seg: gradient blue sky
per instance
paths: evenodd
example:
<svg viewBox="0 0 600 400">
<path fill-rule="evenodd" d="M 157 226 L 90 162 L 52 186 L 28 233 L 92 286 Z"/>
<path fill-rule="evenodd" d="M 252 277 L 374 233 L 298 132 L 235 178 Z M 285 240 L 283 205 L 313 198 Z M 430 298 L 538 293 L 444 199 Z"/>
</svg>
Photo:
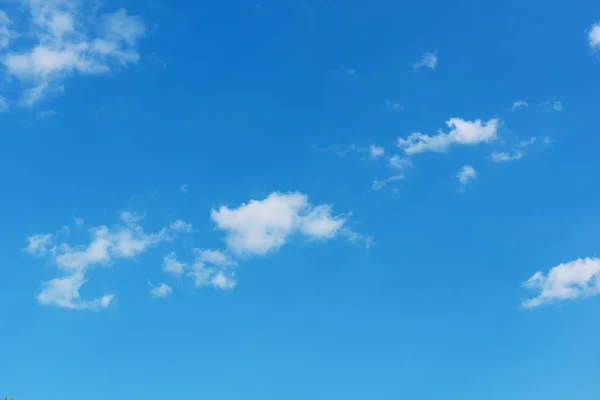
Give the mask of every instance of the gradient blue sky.
<svg viewBox="0 0 600 400">
<path fill-rule="evenodd" d="M 161 1 L 5 0 L 0 3 L 0 181 L 2 186 L 0 273 L 0 391 L 20 399 L 113 400 L 140 398 L 287 400 L 325 399 L 596 400 L 600 397 L 600 323 L 597 316 L 600 305 L 600 199 L 600 135 L 600 4 L 596 1 L 411 2 L 335 0 L 172 2 Z"/>
</svg>

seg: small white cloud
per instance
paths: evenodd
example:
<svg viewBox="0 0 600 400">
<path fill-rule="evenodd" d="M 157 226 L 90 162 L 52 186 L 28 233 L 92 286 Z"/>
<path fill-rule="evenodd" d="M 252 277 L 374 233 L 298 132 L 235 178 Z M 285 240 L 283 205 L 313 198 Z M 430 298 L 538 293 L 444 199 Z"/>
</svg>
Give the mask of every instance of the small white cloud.
<svg viewBox="0 0 600 400">
<path fill-rule="evenodd" d="M 376 191 L 380 190 L 390 183 L 404 179 L 405 177 L 406 170 L 412 167 L 412 162 L 410 159 L 396 155 L 394 155 L 388 158 L 388 165 L 391 169 L 393 171 L 393 175 L 385 179 L 381 180 L 374 180 L 372 184 L 372 189 Z"/>
<path fill-rule="evenodd" d="M 468 121 L 458 118 L 451 118 L 445 124 L 451 129 L 447 134 L 440 130 L 437 135 L 431 136 L 420 133 L 412 133 L 406 138 L 397 138 L 397 147 L 404 149 L 405 153 L 409 155 L 430 151 L 435 152 L 446 152 L 451 145 L 474 145 L 482 143 L 487 143 L 496 140 L 499 124 L 499 119 L 492 119 L 484 123 L 480 120 Z"/>
<path fill-rule="evenodd" d="M 273 192 L 266 198 L 262 200 L 253 200 L 234 209 L 222 206 L 217 210 L 211 210 L 211 218 L 216 223 L 218 228 L 226 233 L 226 242 L 229 249 L 239 255 L 264 255 L 284 245 L 292 234 L 299 233 L 314 239 L 322 239 L 334 237 L 346 222 L 346 217 L 331 215 L 331 207 L 324 205 L 314 207 L 308 201 L 308 197 L 300 192 L 286 193 Z"/>
<path fill-rule="evenodd" d="M 74 221 L 75 225 L 79 227 L 83 226 L 84 222 L 85 221 L 81 218 L 78 218 L 78 217 L 74 219 Z"/>
<path fill-rule="evenodd" d="M 417 70 L 423 67 L 426 67 L 431 69 L 435 69 L 438 63 L 438 58 L 436 53 L 432 52 L 430 52 L 423 54 L 423 55 L 419 61 L 413 65 L 413 69 Z"/>
<path fill-rule="evenodd" d="M 530 139 L 522 141 L 519 142 L 519 146 L 522 147 L 526 147 L 532 145 L 536 143 L 537 139 L 536 137 L 531 137 Z"/>
<path fill-rule="evenodd" d="M 384 155 L 385 154 L 385 150 L 383 147 L 379 147 L 374 145 L 371 145 L 370 148 L 370 153 L 372 157 L 376 158 Z"/>
<path fill-rule="evenodd" d="M 546 145 L 548 145 L 552 143 L 554 141 L 549 137 L 544 137 L 543 142 Z"/>
<path fill-rule="evenodd" d="M 592 296 L 600 294 L 600 259 L 596 258 L 584 258 L 561 264 L 551 269 L 546 276 L 541 270 L 537 272 L 527 280 L 524 284 L 526 288 L 539 290 L 539 295 L 522 303 L 522 306 L 526 308 L 534 308 L 541 305 L 563 300 L 580 298 Z"/>
<path fill-rule="evenodd" d="M 389 99 L 386 99 L 385 101 L 385 105 L 387 109 L 393 110 L 396 111 L 400 111 L 404 109 L 404 108 L 403 104 L 396 102 L 393 101 Z"/>
<path fill-rule="evenodd" d="M 494 152 L 490 155 L 490 159 L 495 163 L 498 163 L 512 161 L 520 159 L 525 155 L 522 152 L 516 151 L 511 154 L 506 152 Z"/>
<path fill-rule="evenodd" d="M 542 101 L 539 106 L 540 110 L 547 112 L 553 111 L 557 112 L 561 112 L 564 110 L 562 102 L 558 101 Z"/>
<path fill-rule="evenodd" d="M 172 287 L 164 283 L 162 283 L 158 286 L 154 286 L 149 282 L 150 287 L 151 287 L 150 291 L 150 295 L 153 297 L 158 298 L 164 298 L 168 296 L 172 293 Z"/>
<path fill-rule="evenodd" d="M 42 120 L 47 119 L 54 117 L 57 113 L 55 111 L 51 110 L 44 110 L 46 111 L 41 111 L 37 113 L 36 117 L 38 120 Z"/>
<path fill-rule="evenodd" d="M 592 50 L 596 50 L 600 49 L 600 21 L 593 25 L 589 31 L 588 36 L 588 43 L 590 47 Z"/>
<path fill-rule="evenodd" d="M 192 224 L 186 223 L 187 222 L 180 220 L 176 220 L 178 221 L 173 222 L 170 226 L 171 229 L 176 232 L 190 233 L 191 232 L 193 228 Z"/>
<path fill-rule="evenodd" d="M 195 249 L 195 261 L 192 267 L 190 274 L 194 281 L 196 287 L 211 286 L 222 289 L 233 289 L 237 283 L 235 279 L 235 274 L 232 269 L 238 264 L 232 260 L 224 253 L 217 250 Z"/>
<path fill-rule="evenodd" d="M 178 276 L 183 273 L 186 266 L 185 264 L 178 261 L 175 252 L 171 252 L 171 253 L 163 257 L 163 268 L 165 271 Z"/>
<path fill-rule="evenodd" d="M 187 194 L 188 192 L 188 185 L 186 184 L 182 184 L 184 185 L 181 185 L 179 189 L 181 193 Z"/>
<path fill-rule="evenodd" d="M 10 103 L 9 102 L 5 97 L 0 95 L 0 113 L 2 113 L 8 111 L 10 107 Z"/>
<path fill-rule="evenodd" d="M 518 108 L 524 107 L 528 107 L 528 102 L 523 100 L 518 100 L 520 101 L 515 101 L 512 106 L 511 110 L 513 111 Z"/>
<path fill-rule="evenodd" d="M 459 181 L 462 186 L 466 186 L 468 184 L 477 177 L 477 174 L 475 170 L 472 166 L 468 165 L 464 165 L 459 172 L 458 171 L 457 177 Z"/>
<path fill-rule="evenodd" d="M 38 301 L 42 304 L 47 305 L 52 305 L 68 309 L 87 310 L 98 311 L 107 307 L 113 299 L 114 295 L 110 294 L 91 300 L 81 300 L 79 291 L 81 287 L 86 281 L 83 270 L 79 270 L 66 277 L 53 279 L 43 283 L 43 288 L 41 292 L 37 297 Z"/>
<path fill-rule="evenodd" d="M 52 246 L 53 234 L 37 234 L 28 237 L 26 239 L 28 243 L 26 248 L 24 250 L 28 252 L 30 255 L 37 256 L 45 256 L 48 252 Z"/>
</svg>

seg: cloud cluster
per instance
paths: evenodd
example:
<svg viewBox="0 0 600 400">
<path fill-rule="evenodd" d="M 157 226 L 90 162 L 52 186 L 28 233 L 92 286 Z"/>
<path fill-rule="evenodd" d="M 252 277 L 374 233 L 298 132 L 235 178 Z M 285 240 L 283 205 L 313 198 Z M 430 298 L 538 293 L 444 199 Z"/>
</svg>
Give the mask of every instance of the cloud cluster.
<svg viewBox="0 0 600 400">
<path fill-rule="evenodd" d="M 406 138 L 397 138 L 397 146 L 402 149 L 407 155 L 411 155 L 426 152 L 446 152 L 451 145 L 474 145 L 482 143 L 487 143 L 496 140 L 499 126 L 499 119 L 491 119 L 485 123 L 480 120 L 469 121 L 459 118 L 451 118 L 445 124 L 451 129 L 446 133 L 440 130 L 437 135 L 432 136 L 416 132 L 411 134 Z"/>
<path fill-rule="evenodd" d="M 546 276 L 543 272 L 538 271 L 523 284 L 526 288 L 539 290 L 539 295 L 522 303 L 522 306 L 526 308 L 535 308 L 539 306 L 561 300 L 573 299 L 591 296 L 600 294 L 600 259 L 596 258 L 581 258 L 573 261 L 561 264 L 551 269 Z"/>
<path fill-rule="evenodd" d="M 60 238 L 69 234 L 64 230 L 59 234 L 39 234 L 28 237 L 25 251 L 36 257 L 48 257 L 61 273 L 61 277 L 43 283 L 43 290 L 38 296 L 38 301 L 43 304 L 53 305 L 73 309 L 87 309 L 96 310 L 107 307 L 113 298 L 113 294 L 107 294 L 99 298 L 88 300 L 82 299 L 79 292 L 81 287 L 86 281 L 86 273 L 92 268 L 98 265 L 109 265 L 113 260 L 122 259 L 130 259 L 135 257 L 161 242 L 173 240 L 178 234 L 191 231 L 191 226 L 183 221 L 177 221 L 155 233 L 146 233 L 140 224 L 143 216 L 124 211 L 120 216 L 121 223 L 111 227 L 101 226 L 91 229 L 90 234 L 91 238 L 88 244 L 81 246 L 72 246 Z"/>
<path fill-rule="evenodd" d="M 116 68 L 138 62 L 139 56 L 137 49 L 138 41 L 146 34 L 145 26 L 140 17 L 131 15 L 124 9 L 101 14 L 96 2 L 77 0 L 23 0 L 24 17 L 33 29 L 18 35 L 8 29 L 14 24 L 6 13 L 0 13 L 0 59 L 8 75 L 18 80 L 24 89 L 21 101 L 26 105 L 31 106 L 47 94 L 63 92 L 63 81 L 74 73 L 89 75 L 104 74 Z"/>
</svg>

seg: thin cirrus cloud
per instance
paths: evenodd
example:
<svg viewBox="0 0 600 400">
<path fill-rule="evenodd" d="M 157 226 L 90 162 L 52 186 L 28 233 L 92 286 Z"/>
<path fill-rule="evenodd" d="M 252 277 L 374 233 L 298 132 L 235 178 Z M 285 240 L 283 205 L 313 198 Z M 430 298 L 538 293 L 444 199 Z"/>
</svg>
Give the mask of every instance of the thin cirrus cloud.
<svg viewBox="0 0 600 400">
<path fill-rule="evenodd" d="M 544 101 L 539 104 L 540 111 L 541 110 L 547 112 L 562 112 L 564 109 L 562 102 L 558 101 Z"/>
<path fill-rule="evenodd" d="M 62 239 L 60 234 L 39 234 L 28 237 L 25 251 L 36 257 L 47 257 L 57 268 L 61 277 L 42 283 L 43 288 L 37 298 L 41 304 L 58 306 L 63 308 L 87 310 L 99 310 L 108 306 L 114 297 L 114 294 L 107 294 L 91 300 L 82 299 L 80 295 L 80 288 L 87 281 L 86 275 L 90 269 L 99 265 L 109 265 L 112 261 L 120 259 L 132 259 L 158 244 L 162 242 L 173 240 L 177 235 L 191 231 L 190 225 L 182 221 L 176 221 L 168 226 L 153 233 L 147 233 L 140 224 L 143 219 L 142 215 L 135 214 L 123 211 L 120 215 L 120 223 L 110 227 L 104 225 L 91 229 L 90 233 L 91 239 L 88 244 L 80 246 L 72 246 Z"/>
<path fill-rule="evenodd" d="M 512 153 L 504 152 L 493 152 L 490 156 L 491 161 L 495 163 L 500 163 L 518 160 L 524 157 L 524 153 L 523 153 L 519 151 L 513 151 Z"/>
<path fill-rule="evenodd" d="M 426 152 L 446 152 L 452 145 L 474 145 L 491 142 L 496 140 L 500 121 L 497 119 L 491 119 L 486 122 L 482 122 L 481 120 L 469 121 L 459 118 L 451 118 L 446 123 L 447 127 L 451 129 L 446 133 L 440 130 L 437 135 L 432 136 L 418 132 L 412 133 L 406 138 L 397 138 L 397 146 L 402 149 L 407 155 L 411 155 Z"/>
<path fill-rule="evenodd" d="M 24 0 L 23 16 L 32 28 L 26 35 L 9 31 L 8 27 L 13 25 L 10 16 L 5 13 L 0 14 L 0 58 L 8 75 L 18 80 L 22 86 L 21 104 L 31 106 L 47 95 L 64 92 L 64 81 L 75 73 L 83 75 L 94 75 L 105 74 L 138 62 L 140 56 L 137 50 L 138 41 L 145 36 L 146 30 L 141 17 L 130 15 L 124 8 L 112 12 L 100 13 L 96 2 L 71 0 Z"/>
<path fill-rule="evenodd" d="M 523 285 L 525 288 L 539 291 L 538 295 L 523 302 L 522 305 L 525 308 L 535 308 L 543 305 L 566 300 L 570 300 L 592 296 L 600 294 L 600 258 L 581 258 L 565 263 L 559 265 L 553 268 L 546 274 L 541 271 L 535 272 Z"/>
</svg>

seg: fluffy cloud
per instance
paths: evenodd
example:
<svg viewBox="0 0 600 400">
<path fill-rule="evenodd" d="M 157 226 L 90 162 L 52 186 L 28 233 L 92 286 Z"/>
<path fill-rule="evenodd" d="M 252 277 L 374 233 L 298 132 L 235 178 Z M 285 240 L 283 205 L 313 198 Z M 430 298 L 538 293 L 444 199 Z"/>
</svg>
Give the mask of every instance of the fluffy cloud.
<svg viewBox="0 0 600 400">
<path fill-rule="evenodd" d="M 111 13 L 99 14 L 98 9 L 92 10 L 96 2 L 75 0 L 23 0 L 25 16 L 29 21 L 32 29 L 23 40 L 18 40 L 18 35 L 10 33 L 7 29 L 10 20 L 6 14 L 0 14 L 0 49 L 4 48 L 0 56 L 8 74 L 19 79 L 24 86 L 23 103 L 30 106 L 46 95 L 63 91 L 62 82 L 73 73 L 94 75 L 107 73 L 118 67 L 123 67 L 138 61 L 137 43 L 145 34 L 145 27 L 140 17 L 129 15 L 124 8 Z"/>
<path fill-rule="evenodd" d="M 588 42 L 591 49 L 596 50 L 600 49 L 600 22 L 596 22 L 591 28 L 588 35 Z"/>
<path fill-rule="evenodd" d="M 524 155 L 522 152 L 516 151 L 511 154 L 512 153 L 502 152 L 494 152 L 490 155 L 490 159 L 495 163 L 499 163 L 511 161 L 521 159 Z"/>
<path fill-rule="evenodd" d="M 153 286 L 150 282 L 150 294 L 152 297 L 159 298 L 164 298 L 168 296 L 172 293 L 172 287 L 164 283 L 162 283 L 157 286 Z"/>
<path fill-rule="evenodd" d="M 52 246 L 53 234 L 37 234 L 25 238 L 28 244 L 24 250 L 28 252 L 30 255 L 37 256 L 42 256 L 46 255 L 49 250 Z"/>
<path fill-rule="evenodd" d="M 85 278 L 84 271 L 80 270 L 66 277 L 54 279 L 43 283 L 43 289 L 37 298 L 40 303 L 46 305 L 53 305 L 69 309 L 88 310 L 97 311 L 107 307 L 114 297 L 111 293 L 92 300 L 81 300 L 79 291 L 82 285 L 86 282 Z"/>
<path fill-rule="evenodd" d="M 600 294 L 600 259 L 596 258 L 584 258 L 561 264 L 551 269 L 546 275 L 539 270 L 524 283 L 525 288 L 534 289 L 539 290 L 539 295 L 522 303 L 522 306 L 526 308 L 534 308 L 541 305 L 562 300 L 581 298 Z"/>
<path fill-rule="evenodd" d="M 167 272 L 173 274 L 177 276 L 181 275 L 184 271 L 186 265 L 177 260 L 176 253 L 173 252 L 163 257 L 163 269 Z"/>
<path fill-rule="evenodd" d="M 326 205 L 314 206 L 309 203 L 307 196 L 299 192 L 289 193 L 282 193 L 274 192 L 262 200 L 253 200 L 234 209 L 222 206 L 217 210 L 211 210 L 211 217 L 218 227 L 226 233 L 226 244 L 231 251 L 238 255 L 264 255 L 284 245 L 292 234 L 298 233 L 312 239 L 329 239 L 343 232 L 342 228 L 347 221 L 346 216 L 332 216 L 330 206 Z"/>
<path fill-rule="evenodd" d="M 518 108 L 523 107 L 528 107 L 528 102 L 523 100 L 518 100 L 520 101 L 515 101 L 512 106 L 511 110 L 513 111 Z"/>
<path fill-rule="evenodd" d="M 211 286 L 222 289 L 232 289 L 237 283 L 233 269 L 237 264 L 224 253 L 220 251 L 216 250 L 194 249 L 195 259 L 190 275 L 194 279 L 195 287 Z"/>
<path fill-rule="evenodd" d="M 472 166 L 468 165 L 464 165 L 458 173 L 457 178 L 462 186 L 465 186 L 477 177 L 477 174 L 475 170 Z"/>
<path fill-rule="evenodd" d="M 374 145 L 371 145 L 369 150 L 372 157 L 376 158 L 384 155 L 385 154 L 385 150 L 383 147 L 379 147 Z"/>
<path fill-rule="evenodd" d="M 146 233 L 140 224 L 143 216 L 124 211 L 120 216 L 121 223 L 112 227 L 100 226 L 90 230 L 91 241 L 87 244 L 80 246 L 72 246 L 63 241 L 57 243 L 57 235 L 48 234 L 44 235 L 34 235 L 27 238 L 28 246 L 24 249 L 33 256 L 49 256 L 51 260 L 65 276 L 43 283 L 43 290 L 38 297 L 39 303 L 67 308 L 96 310 L 106 307 L 114 297 L 112 293 L 93 300 L 84 300 L 80 298 L 79 290 L 86 281 L 85 276 L 89 269 L 97 265 L 107 265 L 115 259 L 129 259 L 137 256 L 158 243 L 171 240 L 178 234 L 186 231 L 185 227 L 189 225 L 182 221 L 178 221 L 154 233 Z"/>
<path fill-rule="evenodd" d="M 496 140 L 499 123 L 499 119 L 492 119 L 484 123 L 480 120 L 468 121 L 458 118 L 451 118 L 445 124 L 451 129 L 447 134 L 440 130 L 437 135 L 431 136 L 420 133 L 412 133 L 406 138 L 397 138 L 397 146 L 405 151 L 406 154 L 410 155 L 429 151 L 436 152 L 446 152 L 451 145 L 473 145 L 490 142 Z"/>
<path fill-rule="evenodd" d="M 433 52 L 430 52 L 423 54 L 420 60 L 412 66 L 416 70 L 417 70 L 423 67 L 426 67 L 431 69 L 435 69 L 438 63 L 438 59 L 437 55 Z"/>
</svg>

